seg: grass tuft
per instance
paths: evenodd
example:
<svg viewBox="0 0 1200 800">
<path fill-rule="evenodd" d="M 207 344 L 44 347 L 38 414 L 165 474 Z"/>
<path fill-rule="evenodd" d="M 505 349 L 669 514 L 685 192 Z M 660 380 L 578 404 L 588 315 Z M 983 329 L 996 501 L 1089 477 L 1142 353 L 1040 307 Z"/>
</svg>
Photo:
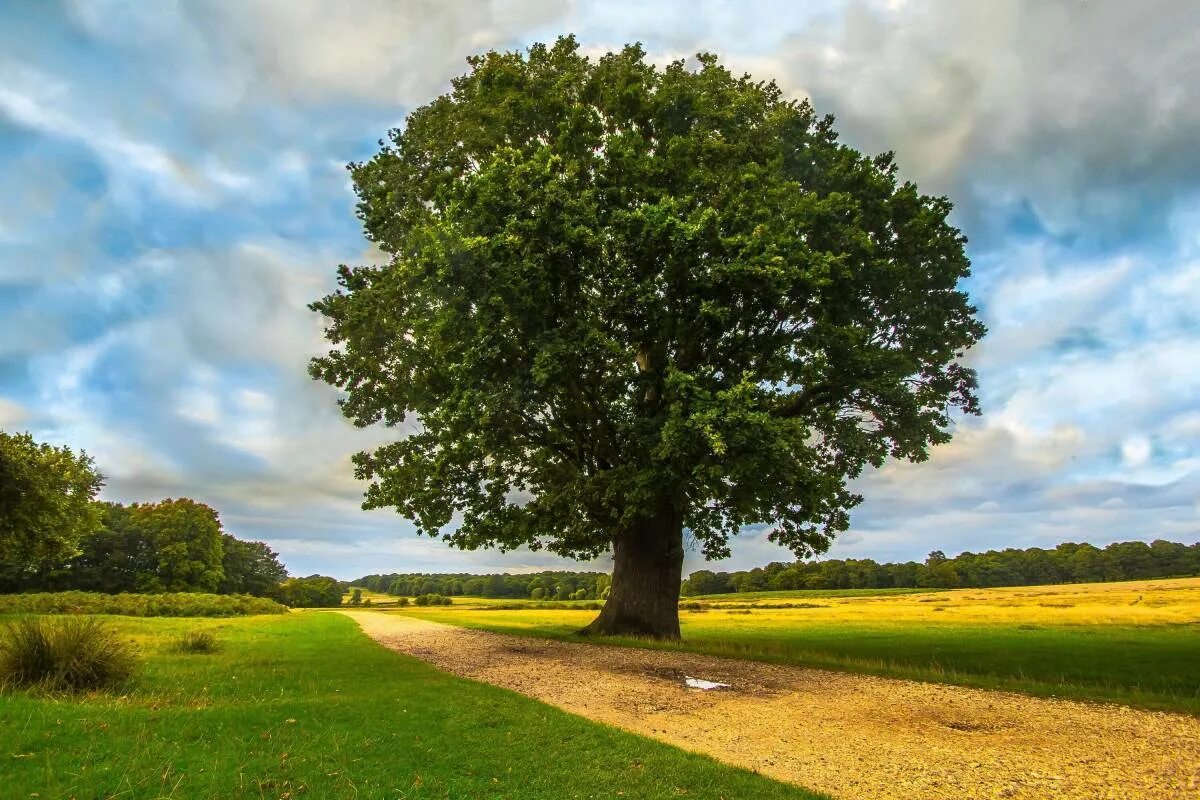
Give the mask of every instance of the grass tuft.
<svg viewBox="0 0 1200 800">
<path fill-rule="evenodd" d="M 52 693 L 93 691 L 119 688 L 131 678 L 137 661 L 129 644 L 118 637 L 114 631 L 99 620 L 79 617 L 45 618 L 30 617 L 17 620 L 0 630 L 0 686 L 33 689 Z"/>
<path fill-rule="evenodd" d="M 193 654 L 209 654 L 217 652 L 220 648 L 220 644 L 212 632 L 204 630 L 189 630 L 177 637 L 173 643 L 173 649 L 177 652 Z"/>
</svg>

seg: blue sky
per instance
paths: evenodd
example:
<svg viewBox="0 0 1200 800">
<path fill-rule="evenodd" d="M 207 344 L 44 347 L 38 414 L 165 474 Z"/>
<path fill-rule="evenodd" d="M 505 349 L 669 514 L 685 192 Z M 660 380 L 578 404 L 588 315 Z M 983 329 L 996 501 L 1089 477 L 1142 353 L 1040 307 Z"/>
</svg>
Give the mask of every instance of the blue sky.
<svg viewBox="0 0 1200 800">
<path fill-rule="evenodd" d="M 868 151 L 895 150 L 903 172 L 927 191 L 951 196 L 975 266 L 968 288 L 991 332 L 969 358 L 979 370 L 984 415 L 958 424 L 957 437 L 922 465 L 890 464 L 857 481 L 866 499 L 830 555 L 920 559 L 929 551 L 1162 538 L 1192 542 L 1200 535 L 1200 83 L 1200 10 L 1181 2 L 893 0 L 889 2 L 589 2 L 566 0 L 428 0 L 152 2 L 8 0 L 0 11 L 0 427 L 88 450 L 108 477 L 105 498 L 128 501 L 187 495 L 215 505 L 230 532 L 271 543 L 295 573 L 319 571 L 346 577 L 382 570 L 514 570 L 563 564 L 547 554 L 450 551 L 390 512 L 362 513 L 347 457 L 388 433 L 356 430 L 339 418 L 332 390 L 307 379 L 305 361 L 322 349 L 321 324 L 305 305 L 331 288 L 335 264 L 372 258 L 355 218 L 344 163 L 369 157 L 386 130 L 444 89 L 474 51 L 520 47 L 570 31 L 597 54 L 637 39 L 662 62 L 707 50 L 836 116 L 844 140 Z M 744 532 L 722 569 L 742 568 L 788 557 L 756 530 Z"/>
</svg>

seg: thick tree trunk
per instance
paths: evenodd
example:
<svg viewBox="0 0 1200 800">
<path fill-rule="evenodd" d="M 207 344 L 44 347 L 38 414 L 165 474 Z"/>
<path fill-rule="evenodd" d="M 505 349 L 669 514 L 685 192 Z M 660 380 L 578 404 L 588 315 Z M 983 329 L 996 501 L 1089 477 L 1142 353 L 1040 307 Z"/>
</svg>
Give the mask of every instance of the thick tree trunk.
<svg viewBox="0 0 1200 800">
<path fill-rule="evenodd" d="M 665 508 L 635 527 L 618 535 L 614 541 L 614 570 L 609 596 L 599 616 L 580 633 L 586 634 L 646 636 L 661 639 L 680 639 L 678 606 L 683 562 L 682 518 L 674 508 Z"/>
</svg>

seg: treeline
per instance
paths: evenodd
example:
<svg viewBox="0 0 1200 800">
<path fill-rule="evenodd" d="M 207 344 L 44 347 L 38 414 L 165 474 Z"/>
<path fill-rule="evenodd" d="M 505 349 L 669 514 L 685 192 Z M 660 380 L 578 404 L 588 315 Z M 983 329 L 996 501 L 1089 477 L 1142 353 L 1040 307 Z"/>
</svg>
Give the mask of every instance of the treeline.
<svg viewBox="0 0 1200 800">
<path fill-rule="evenodd" d="M 97 503 L 98 527 L 84 533 L 76 543 L 76 553 L 65 558 L 24 564 L 5 564 L 6 569 L 0 575 L 0 588 L 6 591 L 55 591 L 76 590 L 109 593 L 133 592 L 138 593 L 195 592 L 220 594 L 246 594 L 274 598 L 287 574 L 276 553 L 263 543 L 243 541 L 223 531 L 216 511 L 205 504 L 185 498 L 127 505 L 105 502 Z"/>
<path fill-rule="evenodd" d="M 593 572 L 548 571 L 528 574 L 449 574 L 399 573 L 366 575 L 349 583 L 353 586 L 365 588 L 376 592 L 402 597 L 414 597 L 432 595 L 547 600 L 598 600 L 606 598 L 611 581 L 609 574 Z"/>
<path fill-rule="evenodd" d="M 1132 580 L 1200 575 L 1200 543 L 1189 545 L 1157 540 L 1149 544 L 1140 541 L 1113 543 L 1101 549 L 1089 544 L 1064 543 L 1051 550 L 1041 548 L 992 550 L 982 553 L 965 552 L 950 559 L 940 551 L 931 552 L 924 562 L 878 563 L 870 559 L 832 559 L 820 561 L 787 563 L 774 562 L 764 567 L 730 573 L 701 570 L 692 573 L 683 583 L 683 596 L 778 590 L 815 589 L 992 587 Z"/>
<path fill-rule="evenodd" d="M 103 482 L 88 455 L 34 441 L 29 435 L 0 432 L 0 593 L 81 591 L 114 594 L 206 593 L 266 597 L 294 606 L 331 606 L 340 604 L 343 585 L 329 577 L 290 578 L 275 552 L 262 542 L 240 540 L 223 530 L 216 510 L 188 497 L 128 505 L 94 500 Z"/>
</svg>

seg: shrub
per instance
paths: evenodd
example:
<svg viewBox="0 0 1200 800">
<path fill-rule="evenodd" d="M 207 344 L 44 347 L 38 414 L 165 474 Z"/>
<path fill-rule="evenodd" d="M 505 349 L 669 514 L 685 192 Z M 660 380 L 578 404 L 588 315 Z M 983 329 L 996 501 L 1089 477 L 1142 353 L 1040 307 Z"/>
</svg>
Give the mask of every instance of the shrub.
<svg viewBox="0 0 1200 800">
<path fill-rule="evenodd" d="M 175 640 L 173 649 L 181 653 L 204 654 L 216 652 L 219 648 L 219 644 L 214 634 L 210 631 L 198 630 L 192 630 L 184 633 Z"/>
<path fill-rule="evenodd" d="M 547 601 L 539 602 L 518 602 L 498 603 L 479 606 L 476 610 L 485 611 L 499 610 L 558 609 L 589 610 L 599 610 L 603 608 L 603 603 L 596 601 L 583 602 Z"/>
<path fill-rule="evenodd" d="M 396 602 L 397 607 L 407 607 L 410 603 L 409 597 L 404 596 L 400 596 Z"/>
<path fill-rule="evenodd" d="M 413 602 L 418 606 L 451 605 L 452 601 L 450 597 L 434 593 L 418 595 Z"/>
<path fill-rule="evenodd" d="M 181 617 L 221 617 L 286 613 L 287 608 L 272 600 L 248 595 L 219 595 L 200 593 L 135 594 L 131 593 L 111 594 L 77 591 L 51 593 L 35 593 L 15 595 L 0 595 L 0 614 L 12 613 L 35 614 L 107 614 L 146 617 L 158 616 Z"/>
<path fill-rule="evenodd" d="M 57 692 L 84 691 L 117 688 L 131 677 L 136 663 L 130 645 L 116 636 L 112 629 L 99 620 L 75 617 L 48 618 L 28 617 L 9 624 L 0 633 L 0 681 L 3 685 Z"/>
</svg>

